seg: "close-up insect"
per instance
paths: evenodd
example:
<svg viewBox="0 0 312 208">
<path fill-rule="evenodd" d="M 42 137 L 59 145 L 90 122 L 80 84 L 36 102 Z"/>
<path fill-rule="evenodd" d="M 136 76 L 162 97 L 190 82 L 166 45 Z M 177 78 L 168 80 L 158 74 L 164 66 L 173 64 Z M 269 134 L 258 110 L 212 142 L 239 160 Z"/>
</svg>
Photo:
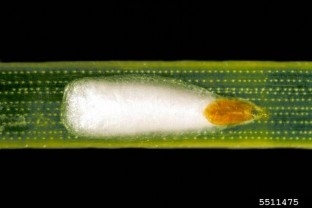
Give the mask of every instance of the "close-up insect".
<svg viewBox="0 0 312 208">
<path fill-rule="evenodd" d="M 267 148 L 282 147 L 311 148 L 312 141 L 311 122 L 311 62 L 210 62 L 196 61 L 158 62 L 126 62 L 85 62 L 5 63 L 0 64 L 1 74 L 1 131 L 0 148 L 46 147 L 61 148 L 93 147 L 98 148 L 141 147 L 154 148 L 204 147 L 243 148 Z"/>
<path fill-rule="evenodd" d="M 66 198 L 70 207 L 75 205 L 89 207 L 93 201 L 97 207 L 137 207 L 140 202 L 146 207 L 154 206 L 161 207 L 203 207 L 211 208 L 226 207 L 311 207 L 310 185 L 312 153 L 312 33 L 309 5 L 270 1 L 253 2 L 221 1 L 141 1 L 113 1 L 89 2 L 76 2 L 69 5 L 43 2 L 32 5 L 27 1 L 28 7 L 16 2 L 10 7 L 5 4 L 1 6 L 0 85 L 0 154 L 2 199 L 12 198 L 10 205 L 15 202 L 47 205 L 66 206 Z"/>
</svg>

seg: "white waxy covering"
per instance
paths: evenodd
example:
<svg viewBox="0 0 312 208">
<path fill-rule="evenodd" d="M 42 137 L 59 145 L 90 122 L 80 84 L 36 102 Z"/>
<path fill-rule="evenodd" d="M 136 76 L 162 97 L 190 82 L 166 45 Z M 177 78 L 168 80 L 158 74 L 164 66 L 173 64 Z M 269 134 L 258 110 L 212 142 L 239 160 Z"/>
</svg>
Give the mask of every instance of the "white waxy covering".
<svg viewBox="0 0 312 208">
<path fill-rule="evenodd" d="M 205 129 L 210 129 L 214 127 L 205 117 L 203 113 L 205 107 L 216 99 L 212 93 L 203 93 L 195 92 L 188 88 L 176 87 L 173 85 L 160 84 L 155 82 L 139 82 L 128 80 L 123 82 L 121 79 L 115 81 L 96 78 L 89 78 L 72 82 L 66 88 L 63 103 L 63 110 L 62 114 L 65 125 L 73 134 L 101 138 L 112 136 L 132 135 L 145 133 L 178 132 L 191 131 Z"/>
</svg>

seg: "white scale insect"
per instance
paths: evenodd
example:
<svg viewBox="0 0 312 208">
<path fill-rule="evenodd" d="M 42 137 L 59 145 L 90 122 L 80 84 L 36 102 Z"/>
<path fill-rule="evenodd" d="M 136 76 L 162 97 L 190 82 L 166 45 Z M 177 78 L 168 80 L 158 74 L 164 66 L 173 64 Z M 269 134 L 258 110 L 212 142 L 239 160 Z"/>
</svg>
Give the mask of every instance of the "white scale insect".
<svg viewBox="0 0 312 208">
<path fill-rule="evenodd" d="M 250 122 L 265 115 L 264 111 L 259 107 L 245 100 L 229 99 L 221 97 L 210 92 L 205 89 L 170 79 L 158 77 L 151 77 L 119 76 L 121 77 L 103 78 L 85 78 L 74 81 L 66 86 L 63 100 L 62 113 L 62 119 L 64 124 L 70 132 L 76 135 L 98 138 L 108 138 L 112 136 L 116 136 L 133 135 L 151 133 L 166 133 L 183 132 L 203 130 L 212 130 L 216 128 L 222 128 L 232 125 L 236 125 Z"/>
</svg>

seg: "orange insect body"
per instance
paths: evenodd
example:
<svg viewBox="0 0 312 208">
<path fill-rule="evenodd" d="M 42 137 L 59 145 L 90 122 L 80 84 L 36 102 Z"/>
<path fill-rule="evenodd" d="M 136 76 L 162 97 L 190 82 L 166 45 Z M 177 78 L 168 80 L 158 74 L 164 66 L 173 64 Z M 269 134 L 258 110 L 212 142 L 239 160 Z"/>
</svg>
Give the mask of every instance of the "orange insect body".
<svg viewBox="0 0 312 208">
<path fill-rule="evenodd" d="M 254 119 L 259 113 L 259 109 L 254 105 L 248 102 L 240 100 L 228 99 L 217 99 L 217 100 L 210 104 L 205 108 L 204 113 L 205 117 L 212 123 L 216 125 L 233 125 L 242 123 L 250 121 Z"/>
</svg>

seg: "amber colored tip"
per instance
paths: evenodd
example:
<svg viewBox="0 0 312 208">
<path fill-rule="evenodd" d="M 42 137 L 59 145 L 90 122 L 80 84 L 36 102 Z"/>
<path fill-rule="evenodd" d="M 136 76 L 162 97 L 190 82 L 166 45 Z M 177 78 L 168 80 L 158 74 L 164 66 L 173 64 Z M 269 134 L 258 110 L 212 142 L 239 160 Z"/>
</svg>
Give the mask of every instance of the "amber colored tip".
<svg viewBox="0 0 312 208">
<path fill-rule="evenodd" d="M 249 102 L 241 100 L 229 99 L 218 99 L 210 104 L 205 108 L 204 113 L 205 117 L 212 123 L 218 125 L 235 125 L 248 122 L 257 119 L 265 119 L 268 117 L 268 113 L 263 109 Z"/>
</svg>

